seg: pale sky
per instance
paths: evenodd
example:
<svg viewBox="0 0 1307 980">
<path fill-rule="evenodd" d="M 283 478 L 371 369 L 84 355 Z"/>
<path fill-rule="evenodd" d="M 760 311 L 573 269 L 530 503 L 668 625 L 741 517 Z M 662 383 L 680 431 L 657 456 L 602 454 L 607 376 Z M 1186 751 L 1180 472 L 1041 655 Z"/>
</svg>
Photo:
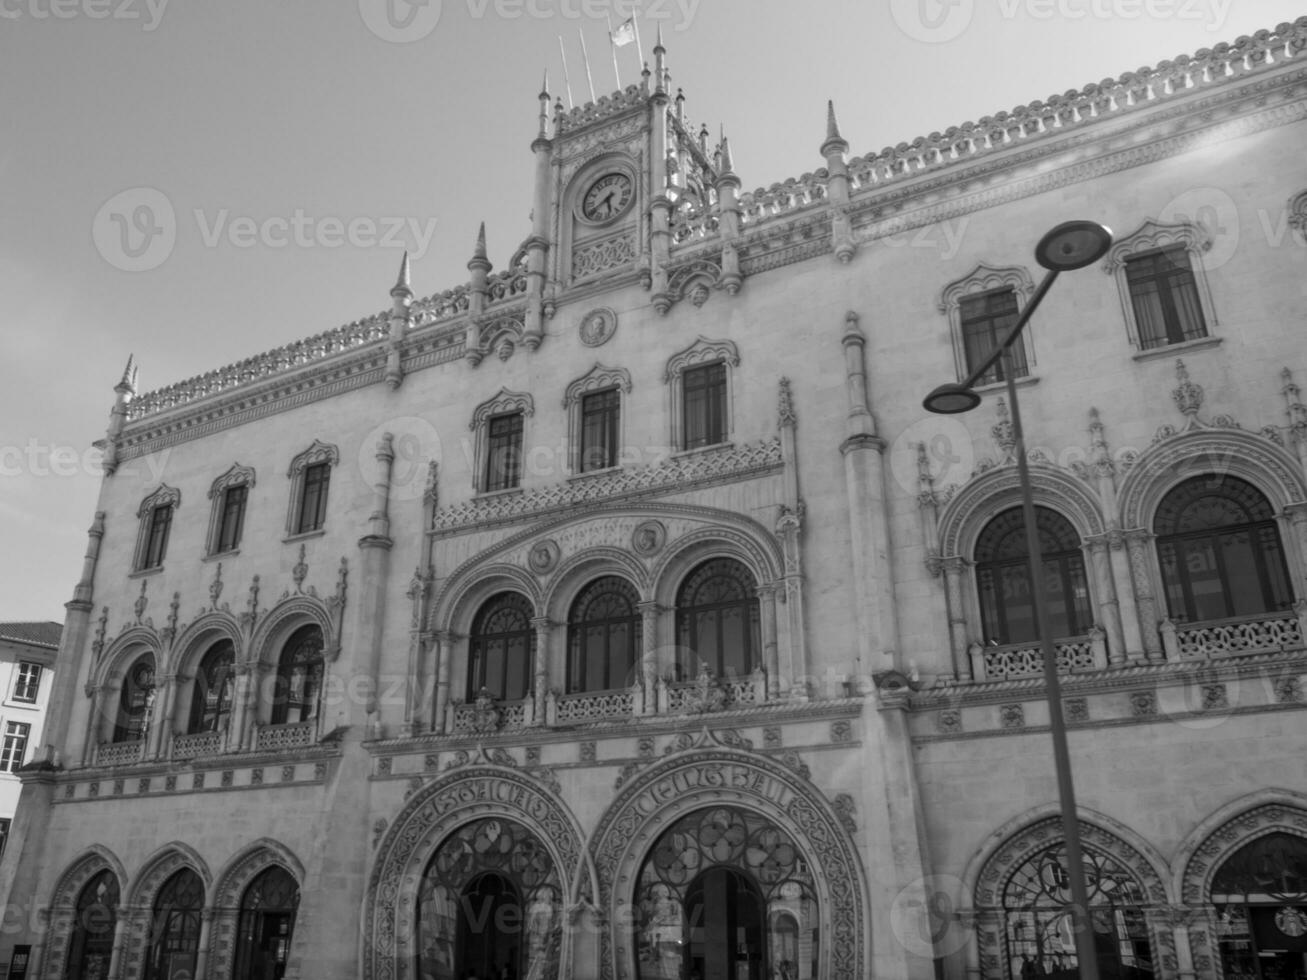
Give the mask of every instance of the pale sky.
<svg viewBox="0 0 1307 980">
<path fill-rule="evenodd" d="M 61 619 L 80 567 L 100 478 L 88 448 L 103 432 L 127 354 L 137 356 L 143 391 L 159 387 L 382 310 L 405 247 L 413 251 L 414 290 L 421 297 L 462 283 L 479 221 L 486 221 L 490 259 L 501 268 L 528 232 L 538 91 L 546 68 L 552 93 L 563 94 L 559 35 L 566 45 L 572 93 L 578 103 L 589 98 L 578 38 L 584 32 L 596 91 L 615 88 L 606 14 L 621 24 L 634 0 L 336 0 L 0 0 L 0 310 L 6 349 L 0 368 L 0 533 L 6 550 L 0 621 Z M 1307 10 L 1274 0 L 639 0 L 639 23 L 646 60 L 661 22 L 673 84 L 684 88 L 689 118 L 726 131 L 746 191 L 822 167 L 826 99 L 834 99 L 843 134 L 855 156 L 1294 20 Z M 122 245 L 140 230 L 124 226 L 123 200 L 173 211 L 175 232 L 138 254 Z M 623 84 L 637 80 L 635 46 L 617 49 Z"/>
</svg>

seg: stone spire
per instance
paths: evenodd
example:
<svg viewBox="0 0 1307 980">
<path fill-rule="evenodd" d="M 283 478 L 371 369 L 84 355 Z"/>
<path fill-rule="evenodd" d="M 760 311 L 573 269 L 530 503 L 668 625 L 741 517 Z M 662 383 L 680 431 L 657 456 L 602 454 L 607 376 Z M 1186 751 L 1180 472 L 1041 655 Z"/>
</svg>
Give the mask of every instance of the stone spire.
<svg viewBox="0 0 1307 980">
<path fill-rule="evenodd" d="M 387 360 L 385 375 L 385 381 L 392 390 L 396 389 L 402 384 L 403 374 L 401 354 L 401 346 L 408 329 L 410 321 L 409 309 L 412 298 L 410 261 L 407 249 L 403 255 L 396 283 L 390 291 L 392 306 L 388 319 Z"/>
<path fill-rule="evenodd" d="M 397 299 L 403 296 L 412 296 L 411 283 L 411 274 L 409 254 L 407 249 L 403 254 L 397 280 L 390 293 L 391 297 Z"/>
<path fill-rule="evenodd" d="M 842 154 L 848 151 L 849 145 L 843 138 L 839 129 L 832 100 L 828 100 L 826 138 L 820 149 L 822 155 L 828 157 L 835 151 Z"/>
<path fill-rule="evenodd" d="M 487 256 L 485 224 L 481 221 L 474 249 L 474 254 L 468 263 L 469 270 L 473 272 L 475 280 L 477 272 L 482 272 L 482 279 L 485 273 L 489 272 L 492 266 Z"/>
</svg>

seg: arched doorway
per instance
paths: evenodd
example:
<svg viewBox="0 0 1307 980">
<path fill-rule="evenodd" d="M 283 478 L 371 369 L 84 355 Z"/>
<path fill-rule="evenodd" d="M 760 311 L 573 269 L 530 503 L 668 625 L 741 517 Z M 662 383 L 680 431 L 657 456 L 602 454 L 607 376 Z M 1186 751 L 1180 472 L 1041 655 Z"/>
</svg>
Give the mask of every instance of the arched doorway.
<svg viewBox="0 0 1307 980">
<path fill-rule="evenodd" d="M 112 871 L 106 869 L 100 872 L 87 883 L 78 895 L 73 929 L 64 976 L 66 980 L 100 980 L 108 975 L 118 914 L 119 896 L 118 880 Z"/>
<path fill-rule="evenodd" d="M 1307 975 L 1307 839 L 1276 831 L 1253 840 L 1234 852 L 1219 868 L 1212 880 L 1211 899 L 1217 910 L 1216 927 L 1224 976 L 1259 980 L 1286 980 Z"/>
<path fill-rule="evenodd" d="M 761 816 L 735 806 L 693 811 L 664 831 L 643 864 L 636 893 L 637 967 L 639 980 L 810 980 L 816 976 L 819 953 L 818 910 L 809 866 L 788 834 Z"/>
<path fill-rule="evenodd" d="M 289 956 L 300 890 L 293 877 L 283 868 L 275 866 L 268 868 L 252 881 L 242 897 L 233 980 L 280 980 L 284 976 Z"/>
<path fill-rule="evenodd" d="M 466 824 L 447 838 L 437 849 L 422 876 L 416 903 L 416 976 L 422 980 L 461 980 L 472 975 L 481 980 L 556 980 L 561 936 L 561 886 L 554 863 L 540 838 L 517 821 L 491 817 Z"/>
</svg>

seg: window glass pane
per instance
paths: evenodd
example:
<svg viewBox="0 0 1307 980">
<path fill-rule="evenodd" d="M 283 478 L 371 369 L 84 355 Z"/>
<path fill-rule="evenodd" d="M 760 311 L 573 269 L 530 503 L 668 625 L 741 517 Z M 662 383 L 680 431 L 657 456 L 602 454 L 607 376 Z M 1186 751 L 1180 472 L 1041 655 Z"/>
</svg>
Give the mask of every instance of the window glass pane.
<svg viewBox="0 0 1307 980">
<path fill-rule="evenodd" d="M 724 365 L 719 363 L 686 370 L 682 378 L 683 396 L 683 423 L 686 449 L 715 444 L 725 440 L 725 387 L 726 377 Z"/>
<path fill-rule="evenodd" d="M 165 505 L 154 508 L 150 522 L 144 568 L 154 568 L 160 566 L 164 560 L 172 511 L 172 505 Z"/>
<path fill-rule="evenodd" d="M 960 305 L 961 329 L 968 374 L 985 360 L 1012 327 L 1019 314 L 1015 290 L 1009 289 L 963 298 Z M 1023 343 L 1019 341 L 1009 350 L 1017 377 L 1026 374 L 1026 362 Z M 1001 359 L 978 380 L 978 384 L 992 383 L 1003 380 Z"/>
<path fill-rule="evenodd" d="M 488 491 L 513 488 L 520 485 L 523 426 L 522 413 L 492 417 L 488 422 L 486 487 Z"/>
<path fill-rule="evenodd" d="M 605 668 L 607 661 L 607 650 L 606 646 L 607 630 L 605 626 L 599 625 L 586 628 L 586 660 L 584 666 L 583 689 L 597 690 L 606 688 Z"/>
<path fill-rule="evenodd" d="M 516 700 L 524 697 L 528 689 L 532 652 L 534 648 L 534 630 L 530 621 L 533 611 L 529 601 L 518 593 L 501 593 L 485 603 L 474 619 L 470 644 L 467 701 L 474 701 L 484 686 L 491 698 Z"/>
<path fill-rule="evenodd" d="M 629 654 L 633 649 L 630 624 L 622 622 L 612 624 L 609 636 L 609 644 L 605 688 L 611 689 L 625 687 L 634 680 L 627 676 L 631 665 Z"/>
<path fill-rule="evenodd" d="M 615 389 L 586 395 L 582 400 L 582 424 L 580 458 L 580 468 L 583 472 L 612 466 L 616 464 L 619 403 L 619 392 Z"/>
<path fill-rule="evenodd" d="M 223 496 L 223 504 L 217 548 L 219 552 L 232 550 L 239 544 L 243 521 L 243 514 L 247 491 L 246 485 L 227 488 Z"/>
<path fill-rule="evenodd" d="M 1262 585 L 1258 571 L 1259 562 L 1252 546 L 1253 538 L 1249 529 L 1242 529 L 1231 533 L 1221 535 L 1219 539 L 1226 577 L 1229 584 L 1229 615 L 1238 616 L 1249 615 L 1264 611 Z"/>
</svg>

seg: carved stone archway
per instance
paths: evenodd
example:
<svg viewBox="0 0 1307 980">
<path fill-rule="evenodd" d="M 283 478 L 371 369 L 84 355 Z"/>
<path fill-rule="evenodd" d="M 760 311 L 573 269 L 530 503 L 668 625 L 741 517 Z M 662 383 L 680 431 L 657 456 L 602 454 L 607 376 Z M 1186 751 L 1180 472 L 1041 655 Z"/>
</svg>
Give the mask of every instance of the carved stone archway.
<svg viewBox="0 0 1307 980">
<path fill-rule="evenodd" d="M 590 846 L 599 884 L 599 910 L 613 925 L 602 933 L 601 969 L 604 980 L 632 980 L 636 975 L 634 937 L 630 931 L 632 899 L 644 860 L 660 835 L 686 813 L 699 808 L 733 806 L 762 815 L 791 836 L 810 863 L 820 916 L 822 944 L 819 976 L 840 980 L 863 980 L 869 969 L 866 881 L 854 844 L 833 808 L 807 779 L 767 757 L 727 748 L 704 748 L 678 753 L 637 776 L 623 788 L 595 830 Z"/>
<path fill-rule="evenodd" d="M 257 876 L 271 867 L 280 867 L 291 875 L 300 887 L 304 885 L 305 875 L 303 865 L 287 847 L 274 840 L 263 838 L 246 848 L 232 860 L 219 876 L 213 899 L 213 917 L 211 935 L 210 964 L 213 977 L 231 977 L 242 898 L 246 889 Z"/>
<path fill-rule="evenodd" d="M 409 799 L 380 843 L 367 889 L 364 917 L 362 977 L 366 980 L 412 980 L 414 924 L 413 919 L 421 877 L 436 850 L 451 833 L 467 823 L 489 817 L 500 817 L 518 822 L 536 834 L 547 847 L 564 887 L 578 888 L 584 855 L 580 826 L 562 801 L 547 786 L 522 772 L 498 765 L 480 764 L 461 769 L 426 786 Z M 565 930 L 560 957 L 564 976 L 570 955 L 570 944 Z M 574 895 L 564 894 L 564 908 L 577 901 Z"/>
<path fill-rule="evenodd" d="M 200 877 L 204 887 L 206 902 L 212 886 L 212 877 L 205 862 L 194 849 L 183 843 L 175 841 L 160 849 L 146 863 L 135 879 L 126 896 L 125 910 L 128 932 L 124 943 L 122 977 L 133 978 L 141 975 L 148 955 L 154 916 L 154 904 L 159 891 L 172 875 L 183 869 L 190 869 Z"/>
<path fill-rule="evenodd" d="M 38 968 L 38 976 L 55 980 L 64 976 L 70 941 L 75 923 L 77 902 L 83 888 L 97 875 L 108 869 L 117 879 L 120 898 L 119 914 L 120 918 L 127 877 L 122 864 L 114 854 L 100 845 L 94 845 L 69 865 L 57 882 L 51 896 L 48 928 L 44 944 L 44 954 Z"/>
</svg>

